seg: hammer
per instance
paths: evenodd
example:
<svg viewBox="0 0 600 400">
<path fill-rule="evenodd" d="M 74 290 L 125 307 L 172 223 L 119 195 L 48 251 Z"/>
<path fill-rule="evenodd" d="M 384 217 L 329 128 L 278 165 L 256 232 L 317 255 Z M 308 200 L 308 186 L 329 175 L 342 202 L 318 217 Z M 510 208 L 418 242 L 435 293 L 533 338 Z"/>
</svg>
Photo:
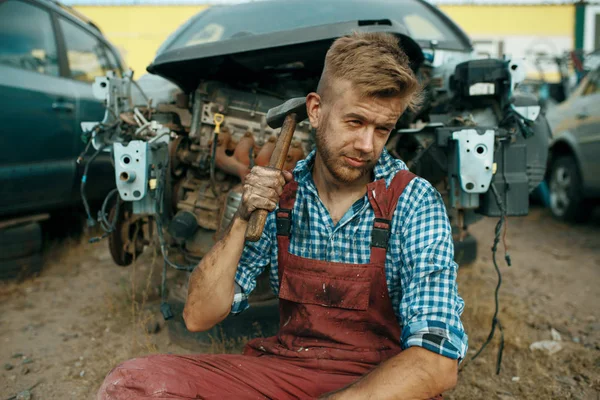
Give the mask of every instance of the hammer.
<svg viewBox="0 0 600 400">
<path fill-rule="evenodd" d="M 281 127 L 281 130 L 269 162 L 269 167 L 281 170 L 284 164 L 297 123 L 307 119 L 306 100 L 304 97 L 291 99 L 276 107 L 269 110 L 267 114 L 267 124 L 274 129 Z M 262 235 L 268 212 L 269 211 L 261 209 L 253 211 L 248 224 L 246 232 L 246 239 L 253 242 L 258 241 Z"/>
</svg>

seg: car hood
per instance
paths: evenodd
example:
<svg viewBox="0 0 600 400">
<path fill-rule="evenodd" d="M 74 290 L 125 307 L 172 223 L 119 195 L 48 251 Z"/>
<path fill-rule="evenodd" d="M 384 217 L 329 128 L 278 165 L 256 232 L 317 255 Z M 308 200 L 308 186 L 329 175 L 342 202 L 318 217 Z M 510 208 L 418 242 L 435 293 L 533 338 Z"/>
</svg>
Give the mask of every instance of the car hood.
<svg viewBox="0 0 600 400">
<path fill-rule="evenodd" d="M 151 73 L 165 78 L 174 83 L 186 92 L 194 91 L 202 80 L 216 80 L 242 84 L 257 84 L 262 87 L 271 85 L 273 80 L 281 79 L 307 82 L 306 91 L 314 90 L 314 80 L 320 76 L 326 52 L 334 40 L 355 31 L 388 32 L 397 36 L 404 50 L 411 60 L 411 67 L 416 71 L 425 58 L 419 45 L 411 38 L 405 26 L 391 20 L 383 19 L 375 21 L 352 21 L 242 37 L 238 37 L 222 41 L 179 48 L 160 54 L 146 70 Z"/>
</svg>

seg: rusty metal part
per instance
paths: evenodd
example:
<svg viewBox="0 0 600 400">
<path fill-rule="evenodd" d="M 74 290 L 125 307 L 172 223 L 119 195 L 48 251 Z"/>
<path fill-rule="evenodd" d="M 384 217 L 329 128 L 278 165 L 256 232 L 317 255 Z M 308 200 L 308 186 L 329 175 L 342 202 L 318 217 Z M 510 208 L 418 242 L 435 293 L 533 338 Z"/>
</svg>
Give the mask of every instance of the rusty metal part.
<svg viewBox="0 0 600 400">
<path fill-rule="evenodd" d="M 242 180 L 244 180 L 246 175 L 250 172 L 248 165 L 245 165 L 233 157 L 228 155 L 225 148 L 225 144 L 217 146 L 215 158 L 216 167 L 225 173 L 239 177 Z"/>
<path fill-rule="evenodd" d="M 182 109 L 172 104 L 160 104 L 156 107 L 158 112 L 171 112 L 177 114 L 179 117 L 180 122 L 182 126 L 189 129 L 191 125 L 191 121 L 192 117 L 191 113 L 186 109 Z"/>
<path fill-rule="evenodd" d="M 146 245 L 150 244 L 150 240 L 152 236 L 152 224 L 149 223 L 149 218 L 136 216 L 129 212 L 126 208 L 123 202 L 119 208 L 119 215 L 116 223 L 115 230 L 109 237 L 109 250 L 114 261 L 117 265 L 124 266 L 130 265 L 135 259 L 141 255 Z M 112 221 L 115 215 L 116 209 L 114 205 L 109 214 L 109 220 Z"/>
<path fill-rule="evenodd" d="M 189 104 L 189 96 L 188 94 L 183 92 L 179 92 L 176 96 L 176 100 L 175 104 L 177 108 L 183 109 L 187 109 Z"/>
<path fill-rule="evenodd" d="M 196 157 L 196 153 L 191 151 L 189 147 L 189 139 L 183 136 L 179 136 L 174 140 L 169 143 L 169 156 L 172 175 L 176 177 L 182 176 L 186 169 L 187 165 L 192 164 Z"/>
<path fill-rule="evenodd" d="M 250 166 L 250 153 L 254 146 L 255 141 L 253 136 L 251 132 L 246 132 L 239 142 L 237 144 L 234 151 L 233 157 L 238 161 L 246 166 Z"/>
<path fill-rule="evenodd" d="M 298 161 L 304 158 L 305 156 L 304 152 L 299 142 L 292 143 L 284 164 L 283 169 L 290 171 L 294 169 Z"/>
<path fill-rule="evenodd" d="M 462 209 L 458 209 L 457 212 L 457 224 L 458 230 L 457 235 L 458 241 L 463 241 L 468 236 L 468 232 L 466 228 L 465 221 L 465 211 Z"/>
<path fill-rule="evenodd" d="M 221 132 L 219 135 L 219 140 L 218 145 L 220 146 L 224 146 L 224 148 L 227 152 L 232 153 L 235 149 L 238 143 L 233 138 L 231 131 L 228 126 L 224 126 L 221 128 Z M 226 140 L 221 140 L 222 137 L 228 139 Z"/>
<path fill-rule="evenodd" d="M 173 211 L 177 210 L 177 206 L 179 202 L 183 200 L 185 197 L 186 190 L 183 186 L 185 181 L 185 179 L 181 179 L 177 181 L 173 184 L 173 186 L 171 200 L 171 206 Z"/>
<path fill-rule="evenodd" d="M 227 129 L 223 128 L 222 132 L 217 136 L 218 140 L 217 141 L 217 149 L 221 148 L 224 150 L 228 150 L 231 145 L 230 143 L 232 140 L 231 135 Z M 213 140 L 211 139 L 208 144 L 208 148 L 212 148 L 212 146 Z"/>
<path fill-rule="evenodd" d="M 267 166 L 269 162 L 271 156 L 275 147 L 276 137 L 272 136 L 268 140 L 262 147 L 258 153 L 255 161 L 257 166 Z"/>
<path fill-rule="evenodd" d="M 211 188 L 211 182 L 208 180 L 200 180 L 188 178 L 181 185 L 179 190 L 184 192 L 184 199 L 177 203 L 177 209 L 190 211 L 195 215 L 199 226 L 205 229 L 216 231 L 219 225 L 221 209 L 224 203 L 227 193 L 231 188 L 232 184 L 228 181 L 216 182 L 217 193 L 216 197 Z"/>
<path fill-rule="evenodd" d="M 127 112 L 125 113 L 121 113 L 119 116 L 120 120 L 132 126 L 137 126 L 137 122 L 135 120 L 133 116 L 133 112 Z"/>
</svg>

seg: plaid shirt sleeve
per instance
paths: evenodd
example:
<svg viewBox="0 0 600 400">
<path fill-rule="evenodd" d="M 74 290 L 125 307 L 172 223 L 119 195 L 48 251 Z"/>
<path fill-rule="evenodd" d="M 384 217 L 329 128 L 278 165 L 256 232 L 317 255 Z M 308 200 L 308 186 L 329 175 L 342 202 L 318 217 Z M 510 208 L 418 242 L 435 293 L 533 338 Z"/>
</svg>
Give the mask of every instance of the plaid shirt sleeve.
<svg viewBox="0 0 600 400">
<path fill-rule="evenodd" d="M 466 355 L 468 339 L 460 319 L 464 306 L 464 302 L 458 293 L 456 280 L 458 267 L 454 260 L 454 253 L 452 233 L 443 200 L 437 190 L 424 180 L 417 177 L 408 209 L 414 210 L 404 222 L 401 233 L 402 247 L 402 260 L 405 268 L 402 286 L 403 292 L 399 306 L 403 324 L 403 328 L 401 341 L 403 348 L 418 346 L 449 358 L 462 360 Z"/>
<path fill-rule="evenodd" d="M 231 312 L 234 313 L 240 313 L 249 307 L 248 300 L 250 293 L 256 288 L 256 279 L 270 262 L 271 249 L 273 233 L 275 232 L 275 212 L 268 215 L 261 238 L 256 242 L 251 242 L 247 241 L 241 256 L 235 278 L 236 287 Z"/>
</svg>

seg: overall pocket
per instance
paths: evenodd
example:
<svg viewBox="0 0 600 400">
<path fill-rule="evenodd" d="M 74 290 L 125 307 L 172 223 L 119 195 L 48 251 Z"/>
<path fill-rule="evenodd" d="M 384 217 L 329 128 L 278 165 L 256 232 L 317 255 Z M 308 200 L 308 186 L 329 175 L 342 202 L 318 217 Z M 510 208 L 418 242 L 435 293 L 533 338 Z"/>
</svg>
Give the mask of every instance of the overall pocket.
<svg viewBox="0 0 600 400">
<path fill-rule="evenodd" d="M 311 304 L 323 306 L 353 310 L 367 310 L 369 306 L 371 283 L 369 278 L 369 274 L 365 273 L 363 277 L 349 278 L 343 277 L 329 277 L 317 276 L 301 272 L 285 270 L 283 274 L 280 286 L 279 297 L 286 300 L 303 304 Z"/>
</svg>

